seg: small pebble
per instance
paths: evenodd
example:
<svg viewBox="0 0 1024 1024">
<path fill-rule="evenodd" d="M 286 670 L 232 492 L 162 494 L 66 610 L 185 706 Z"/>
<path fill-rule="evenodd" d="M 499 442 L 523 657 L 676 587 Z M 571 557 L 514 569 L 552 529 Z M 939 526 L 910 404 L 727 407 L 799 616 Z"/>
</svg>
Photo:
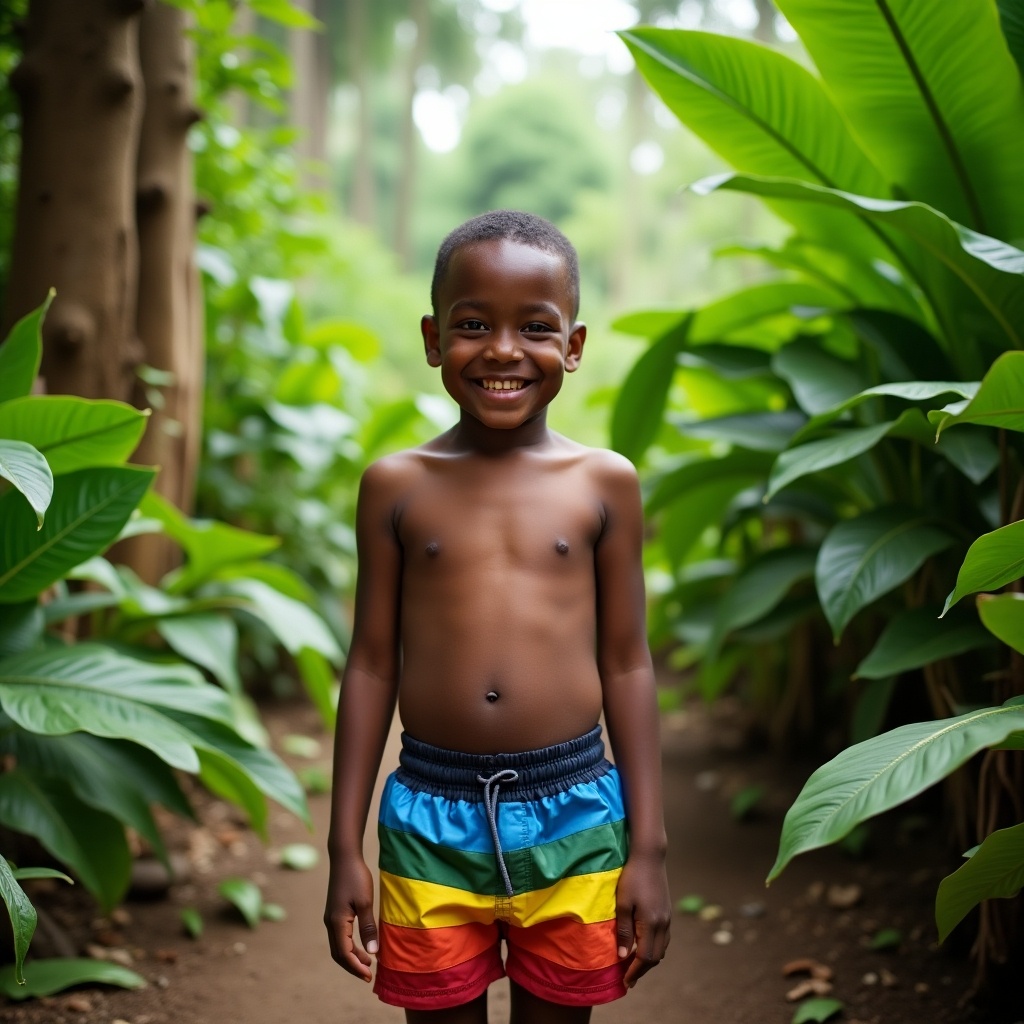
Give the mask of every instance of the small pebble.
<svg viewBox="0 0 1024 1024">
<path fill-rule="evenodd" d="M 712 941 L 718 945 L 725 945 L 730 944 L 733 940 L 733 936 L 732 932 L 724 929 L 720 929 L 712 934 Z"/>
<path fill-rule="evenodd" d="M 165 989 L 169 987 L 170 983 L 169 979 L 165 976 L 161 975 L 155 979 L 155 983 L 158 988 Z"/>
<path fill-rule="evenodd" d="M 873 986 L 877 984 L 879 980 L 879 975 L 875 972 L 867 972 L 862 978 L 862 984 L 868 986 Z"/>
<path fill-rule="evenodd" d="M 121 927 L 129 925 L 132 921 L 131 913 L 123 907 L 118 907 L 113 910 L 110 916 L 113 923 Z"/>
<path fill-rule="evenodd" d="M 751 902 L 741 905 L 740 910 L 741 917 L 750 918 L 757 918 L 763 916 L 766 911 L 765 904 L 758 902 Z"/>
<path fill-rule="evenodd" d="M 883 986 L 888 988 L 895 987 L 898 983 L 898 979 L 892 972 L 885 968 L 881 968 L 879 972 L 880 979 Z"/>
<path fill-rule="evenodd" d="M 826 898 L 828 905 L 834 908 L 846 910 L 855 906 L 861 901 L 863 892 L 860 886 L 855 884 L 845 885 L 832 885 L 828 887 Z"/>
<path fill-rule="evenodd" d="M 929 993 L 929 985 L 924 982 L 919 982 L 915 984 L 914 989 L 915 993 L 922 995 Z"/>
<path fill-rule="evenodd" d="M 83 995 L 71 995 L 65 999 L 64 1004 L 65 1008 L 74 1012 L 83 1013 L 92 1011 L 92 1004 L 90 1000 Z"/>
<path fill-rule="evenodd" d="M 240 942 L 235 942 L 231 948 L 232 952 L 238 955 L 244 955 L 247 951 L 247 947 L 244 942 L 238 941 Z"/>
<path fill-rule="evenodd" d="M 722 907 L 718 905 L 710 904 L 701 908 L 698 912 L 698 917 L 703 921 L 712 921 L 721 917 L 723 913 Z"/>
<path fill-rule="evenodd" d="M 711 792 L 718 788 L 720 782 L 720 778 L 718 772 L 711 770 L 706 770 L 697 774 L 695 778 L 695 785 L 698 790 L 702 792 Z"/>
<path fill-rule="evenodd" d="M 134 965 L 134 959 L 131 954 L 127 949 L 110 949 L 106 958 L 111 962 L 116 963 L 122 966 L 130 968 Z"/>
</svg>

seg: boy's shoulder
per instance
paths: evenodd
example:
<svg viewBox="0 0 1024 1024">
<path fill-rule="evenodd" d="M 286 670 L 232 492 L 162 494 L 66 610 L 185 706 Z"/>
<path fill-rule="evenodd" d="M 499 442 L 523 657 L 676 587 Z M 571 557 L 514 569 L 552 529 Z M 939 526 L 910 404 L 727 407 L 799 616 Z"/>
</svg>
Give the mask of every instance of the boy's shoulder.
<svg viewBox="0 0 1024 1024">
<path fill-rule="evenodd" d="M 638 480 L 636 469 L 629 459 L 615 451 L 604 448 L 587 446 L 558 435 L 559 440 L 570 453 L 589 471 L 610 482 L 630 483 Z"/>
</svg>

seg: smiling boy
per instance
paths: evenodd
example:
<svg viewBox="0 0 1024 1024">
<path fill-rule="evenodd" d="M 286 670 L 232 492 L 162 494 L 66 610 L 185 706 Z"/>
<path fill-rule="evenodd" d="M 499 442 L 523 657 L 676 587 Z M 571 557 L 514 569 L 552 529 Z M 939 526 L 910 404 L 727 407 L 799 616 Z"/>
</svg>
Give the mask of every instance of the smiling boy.
<svg viewBox="0 0 1024 1024">
<path fill-rule="evenodd" d="M 575 443 L 547 428 L 547 408 L 582 357 L 587 327 L 578 321 L 579 283 L 576 252 L 554 225 L 528 214 L 500 210 L 470 220 L 447 236 L 439 250 L 432 289 L 433 314 L 421 320 L 426 357 L 461 410 L 459 423 L 433 441 L 375 462 L 363 475 L 357 513 L 359 570 L 352 641 L 342 684 L 335 752 L 329 887 L 325 918 L 334 959 L 349 972 L 370 982 L 371 953 L 378 957 L 375 991 L 383 1001 L 406 1008 L 407 1020 L 487 1024 L 486 987 L 505 973 L 510 978 L 513 1023 L 586 1022 L 593 1005 L 618 998 L 665 955 L 669 917 L 654 676 L 646 640 L 641 548 L 642 512 L 636 473 L 621 456 Z M 379 929 L 373 916 L 373 883 L 361 849 L 371 795 L 396 701 L 404 730 L 400 768 L 387 779 L 380 812 L 381 878 Z M 603 710 L 615 763 L 606 761 L 598 720 Z"/>
</svg>

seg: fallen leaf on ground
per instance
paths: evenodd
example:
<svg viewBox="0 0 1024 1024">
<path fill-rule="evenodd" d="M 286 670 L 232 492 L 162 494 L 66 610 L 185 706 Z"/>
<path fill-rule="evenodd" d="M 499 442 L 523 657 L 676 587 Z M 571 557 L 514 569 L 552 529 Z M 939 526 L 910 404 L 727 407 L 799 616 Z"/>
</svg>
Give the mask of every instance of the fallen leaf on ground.
<svg viewBox="0 0 1024 1024">
<path fill-rule="evenodd" d="M 787 1001 L 794 1002 L 802 999 L 809 995 L 822 996 L 830 994 L 833 987 L 831 983 L 823 979 L 809 978 L 800 982 L 786 993 Z"/>
<path fill-rule="evenodd" d="M 838 909 L 846 910 L 855 906 L 861 901 L 863 892 L 860 886 L 854 883 L 846 886 L 835 884 L 828 887 L 826 899 L 829 906 Z"/>
<path fill-rule="evenodd" d="M 801 973 L 808 973 L 814 978 L 827 981 L 831 980 L 833 976 L 833 971 L 829 966 L 811 958 L 800 958 L 789 962 L 783 966 L 782 971 L 783 975 L 788 976 Z"/>
</svg>

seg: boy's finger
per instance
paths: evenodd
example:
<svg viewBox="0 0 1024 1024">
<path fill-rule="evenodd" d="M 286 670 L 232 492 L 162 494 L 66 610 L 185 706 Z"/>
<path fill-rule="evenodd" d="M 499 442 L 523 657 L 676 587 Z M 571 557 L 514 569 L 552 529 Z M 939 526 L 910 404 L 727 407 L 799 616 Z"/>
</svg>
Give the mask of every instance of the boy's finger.
<svg viewBox="0 0 1024 1024">
<path fill-rule="evenodd" d="M 616 926 L 617 952 L 620 959 L 624 959 L 632 950 L 634 942 L 634 931 L 633 910 L 632 906 L 616 906 Z"/>
<path fill-rule="evenodd" d="M 378 933 L 371 907 L 359 910 L 359 923 L 360 939 L 363 947 L 368 954 L 376 954 L 378 947 Z M 368 956 L 365 961 L 368 966 L 370 962 Z"/>
</svg>

